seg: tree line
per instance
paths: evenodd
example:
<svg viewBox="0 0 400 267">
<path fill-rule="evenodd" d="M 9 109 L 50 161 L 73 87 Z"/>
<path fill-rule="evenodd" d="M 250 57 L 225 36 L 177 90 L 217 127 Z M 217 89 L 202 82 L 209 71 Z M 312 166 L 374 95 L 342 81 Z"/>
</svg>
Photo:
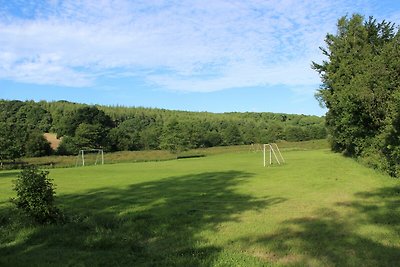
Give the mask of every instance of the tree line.
<svg viewBox="0 0 400 267">
<path fill-rule="evenodd" d="M 108 106 L 79 104 L 65 101 L 45 102 L 0 100 L 0 143 L 1 147 L 0 160 L 13 159 L 25 156 L 40 156 L 52 153 L 47 142 L 43 137 L 43 132 L 52 132 L 62 139 L 60 146 L 55 153 L 62 155 L 75 154 L 81 149 L 102 148 L 108 151 L 143 150 L 165 149 L 176 152 L 194 148 L 273 142 L 277 140 L 297 141 L 326 138 L 326 133 L 324 117 L 273 113 L 257 113 L 253 112 L 239 113 L 226 113 L 192 112 L 136 107 Z"/>
<path fill-rule="evenodd" d="M 393 23 L 385 21 L 378 22 L 372 17 L 366 19 L 360 15 L 356 14 L 350 17 L 342 17 L 338 21 L 336 34 L 327 34 L 325 39 L 326 47 L 320 49 L 327 59 L 320 64 L 313 62 L 313 68 L 320 73 L 322 84 L 317 94 L 317 98 L 329 109 L 326 115 L 327 128 L 330 134 L 332 149 L 350 156 L 359 158 L 371 166 L 386 171 L 393 176 L 400 177 L 400 58 L 400 33 Z"/>
</svg>

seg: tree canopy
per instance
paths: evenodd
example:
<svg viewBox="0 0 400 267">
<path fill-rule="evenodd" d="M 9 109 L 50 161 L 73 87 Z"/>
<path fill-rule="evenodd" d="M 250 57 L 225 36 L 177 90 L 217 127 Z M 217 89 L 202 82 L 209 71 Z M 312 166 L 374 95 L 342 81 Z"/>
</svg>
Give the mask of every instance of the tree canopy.
<svg viewBox="0 0 400 267">
<path fill-rule="evenodd" d="M 49 144 L 43 138 L 42 134 L 50 129 L 52 122 L 52 118 L 50 113 L 35 102 L 31 101 L 21 102 L 23 101 L 4 101 L 0 100 L 0 162 L 7 160 L 14 160 L 23 156 L 27 155 L 41 156 L 48 155 L 51 151 Z M 37 133 L 41 133 L 39 137 Z"/>
<path fill-rule="evenodd" d="M 137 150 L 150 149 L 166 149 L 176 152 L 194 148 L 230 145 L 272 142 L 278 140 L 291 140 L 295 141 L 326 138 L 326 133 L 323 117 L 272 113 L 256 113 L 252 112 L 240 113 L 217 113 L 180 111 L 135 107 L 89 105 L 60 101 L 53 102 L 13 101 L 0 100 L 0 117 L 5 125 L 0 131 L 1 146 L 8 147 L 1 152 L 0 159 L 13 159 L 24 156 L 37 156 L 49 153 L 46 145 L 41 136 L 46 131 L 56 133 L 62 140 L 56 153 L 63 154 L 76 154 L 80 149 L 101 148 L 107 151 Z M 11 131 L 16 127 L 22 128 L 16 132 Z"/>
<path fill-rule="evenodd" d="M 313 62 L 312 66 L 320 75 L 322 84 L 316 96 L 328 109 L 326 116 L 327 128 L 330 134 L 332 149 L 350 156 L 359 157 L 372 166 L 388 171 L 391 175 L 399 176 L 400 151 L 398 147 L 399 141 L 399 126 L 400 82 L 399 78 L 400 72 L 400 38 L 399 33 L 395 28 L 393 23 L 384 21 L 378 22 L 372 17 L 366 20 L 363 16 L 356 14 L 350 17 L 346 16 L 338 19 L 337 34 L 327 34 L 325 39 L 326 47 L 320 49 L 327 59 L 320 64 Z"/>
</svg>

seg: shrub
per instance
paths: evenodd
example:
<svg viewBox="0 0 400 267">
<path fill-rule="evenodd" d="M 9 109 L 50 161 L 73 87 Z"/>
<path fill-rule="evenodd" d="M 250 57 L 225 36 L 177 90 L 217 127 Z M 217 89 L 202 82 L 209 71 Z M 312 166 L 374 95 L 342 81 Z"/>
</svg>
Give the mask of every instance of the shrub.
<svg viewBox="0 0 400 267">
<path fill-rule="evenodd" d="M 31 157 L 36 157 L 47 156 L 51 154 L 52 153 L 52 149 L 49 142 L 47 141 L 41 132 L 32 132 L 29 136 L 29 138 L 25 146 L 26 150 L 26 156 Z"/>
<path fill-rule="evenodd" d="M 62 139 L 62 140 L 56 152 L 59 155 L 77 155 L 79 150 L 82 149 L 77 143 L 77 142 L 74 137 L 67 136 L 63 136 Z"/>
<path fill-rule="evenodd" d="M 23 169 L 18 177 L 15 181 L 14 191 L 15 190 L 18 196 L 11 201 L 16 205 L 17 208 L 40 224 L 56 223 L 61 218 L 61 211 L 54 205 L 55 197 L 55 193 L 54 186 L 51 179 L 48 176 L 48 171 L 39 170 L 34 166 L 28 166 Z"/>
</svg>

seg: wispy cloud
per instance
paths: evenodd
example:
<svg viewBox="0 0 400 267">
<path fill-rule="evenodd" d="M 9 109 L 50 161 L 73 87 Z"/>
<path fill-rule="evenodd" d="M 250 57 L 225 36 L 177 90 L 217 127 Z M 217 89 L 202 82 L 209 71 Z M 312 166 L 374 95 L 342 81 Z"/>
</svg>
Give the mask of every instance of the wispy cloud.
<svg viewBox="0 0 400 267">
<path fill-rule="evenodd" d="M 349 4 L 345 1 L 313 1 L 301 0 L 265 1 L 259 0 L 239 1 L 106 1 L 61 1 L 51 0 L 37 5 L 34 1 L 27 4 L 0 0 L 0 78 L 14 80 L 20 82 L 78 87 L 94 86 L 99 78 L 115 78 L 119 76 L 141 76 L 144 81 L 164 89 L 182 91 L 213 91 L 234 88 L 282 84 L 291 87 L 303 88 L 318 83 L 318 76 L 310 70 L 310 61 L 320 59 L 319 48 L 327 31 L 333 31 L 337 18 L 358 8 L 358 4 Z"/>
</svg>

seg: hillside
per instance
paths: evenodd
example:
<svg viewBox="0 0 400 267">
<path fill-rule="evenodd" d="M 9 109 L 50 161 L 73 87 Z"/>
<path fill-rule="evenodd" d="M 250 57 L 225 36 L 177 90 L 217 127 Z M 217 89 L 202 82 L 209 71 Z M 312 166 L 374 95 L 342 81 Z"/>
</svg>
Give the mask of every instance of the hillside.
<svg viewBox="0 0 400 267">
<path fill-rule="evenodd" d="M 47 132 L 55 133 L 58 138 L 64 137 L 57 151 L 58 154 L 75 154 L 79 149 L 88 148 L 102 148 L 108 151 L 129 151 L 165 149 L 174 152 L 198 148 L 219 146 L 274 142 L 278 140 L 300 141 L 326 138 L 325 121 L 323 117 L 265 112 L 261 113 L 250 112 L 242 113 L 235 112 L 229 113 L 190 112 L 138 107 L 104 106 L 99 105 L 93 106 L 62 101 L 53 102 L 15 101 L 0 100 L 0 122 L 3 126 L 0 135 L 4 140 L 10 140 L 9 145 L 3 144 L 5 152 L 0 155 L 0 159 L 10 159 L 25 156 L 38 156 L 50 154 L 44 142 L 42 135 Z M 35 147 L 39 143 L 43 143 L 41 147 Z"/>
</svg>

